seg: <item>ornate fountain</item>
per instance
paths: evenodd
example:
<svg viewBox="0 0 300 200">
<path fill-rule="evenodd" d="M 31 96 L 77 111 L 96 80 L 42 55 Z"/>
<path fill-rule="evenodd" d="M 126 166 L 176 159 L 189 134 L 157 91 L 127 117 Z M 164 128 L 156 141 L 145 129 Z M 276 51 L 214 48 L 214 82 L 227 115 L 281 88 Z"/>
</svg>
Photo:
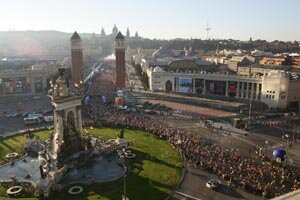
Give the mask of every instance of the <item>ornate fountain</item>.
<svg viewBox="0 0 300 200">
<path fill-rule="evenodd" d="M 0 182 L 10 182 L 10 175 L 15 181 L 9 191 L 12 196 L 16 196 L 16 191 L 21 194 L 22 190 L 18 187 L 18 183 L 25 182 L 30 183 L 36 196 L 49 196 L 51 190 L 60 190 L 67 185 L 80 182 L 85 183 L 110 181 L 121 177 L 125 173 L 125 169 L 123 165 L 119 165 L 115 151 L 128 146 L 128 144 L 122 133 L 119 138 L 110 143 L 104 143 L 96 138 L 91 136 L 83 136 L 81 109 L 81 103 L 84 92 L 83 83 L 71 85 L 63 67 L 59 71 L 59 76 L 57 80 L 50 83 L 52 88 L 47 95 L 50 97 L 54 113 L 54 128 L 50 135 L 50 140 L 42 141 L 37 138 L 30 132 L 25 143 L 25 149 L 26 155 L 19 159 L 14 158 L 14 154 L 8 154 L 10 165 L 8 162 L 5 166 L 0 166 Z M 34 154 L 38 156 L 29 156 Z M 111 156 L 107 158 L 104 156 Z"/>
</svg>

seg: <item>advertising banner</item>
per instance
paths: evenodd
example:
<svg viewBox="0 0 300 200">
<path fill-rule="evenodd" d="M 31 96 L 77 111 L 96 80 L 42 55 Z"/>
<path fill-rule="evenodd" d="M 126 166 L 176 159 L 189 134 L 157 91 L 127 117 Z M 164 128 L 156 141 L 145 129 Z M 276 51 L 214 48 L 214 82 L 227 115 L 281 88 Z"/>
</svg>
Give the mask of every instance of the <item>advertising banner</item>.
<svg viewBox="0 0 300 200">
<path fill-rule="evenodd" d="M 179 78 L 179 92 L 186 93 L 192 93 L 193 87 L 192 79 L 190 78 Z"/>
</svg>

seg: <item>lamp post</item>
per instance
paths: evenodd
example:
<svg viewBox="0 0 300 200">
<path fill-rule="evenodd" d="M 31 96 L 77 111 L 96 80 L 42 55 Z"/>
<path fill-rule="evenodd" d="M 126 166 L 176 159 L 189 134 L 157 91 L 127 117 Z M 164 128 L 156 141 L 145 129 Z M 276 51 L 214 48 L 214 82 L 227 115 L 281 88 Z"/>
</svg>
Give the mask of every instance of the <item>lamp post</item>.
<svg viewBox="0 0 300 200">
<path fill-rule="evenodd" d="M 265 140 L 265 154 L 267 154 L 267 149 L 269 142 L 268 140 Z"/>
<path fill-rule="evenodd" d="M 124 175 L 124 188 L 122 198 L 122 200 L 127 200 L 128 198 L 127 199 L 126 186 L 126 176 L 128 168 L 127 167 L 126 163 L 125 148 L 122 149 L 123 163 L 124 167 L 125 165 L 126 171 Z"/>
<path fill-rule="evenodd" d="M 286 157 L 288 157 L 288 146 L 289 142 L 288 144 L 290 136 L 287 134 L 285 134 L 286 140 L 287 138 L 286 147 Z"/>
</svg>

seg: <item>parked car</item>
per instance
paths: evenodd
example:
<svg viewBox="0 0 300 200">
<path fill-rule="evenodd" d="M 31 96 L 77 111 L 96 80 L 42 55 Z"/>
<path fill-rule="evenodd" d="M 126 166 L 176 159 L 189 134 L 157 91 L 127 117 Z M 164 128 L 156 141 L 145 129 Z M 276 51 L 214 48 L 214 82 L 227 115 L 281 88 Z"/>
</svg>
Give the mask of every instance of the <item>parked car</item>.
<svg viewBox="0 0 300 200">
<path fill-rule="evenodd" d="M 48 115 L 50 116 L 44 116 L 43 122 L 44 121 L 46 123 L 50 123 L 54 121 L 53 115 Z"/>
<path fill-rule="evenodd" d="M 30 112 L 24 112 L 22 115 L 23 119 L 24 118 L 28 117 L 29 113 Z"/>
<path fill-rule="evenodd" d="M 33 99 L 40 99 L 42 97 L 38 96 L 34 96 Z"/>
<path fill-rule="evenodd" d="M 14 113 L 12 117 L 17 118 L 18 117 L 22 117 L 22 114 L 20 113 L 15 113 L 15 115 Z"/>
<path fill-rule="evenodd" d="M 207 180 L 206 187 L 211 189 L 215 189 L 221 186 L 221 181 L 220 180 L 212 179 L 208 181 Z"/>
<path fill-rule="evenodd" d="M 53 110 L 46 110 L 42 113 L 45 115 L 52 115 L 53 114 Z"/>
<path fill-rule="evenodd" d="M 14 114 L 7 114 L 4 116 L 8 118 L 13 117 Z"/>
</svg>

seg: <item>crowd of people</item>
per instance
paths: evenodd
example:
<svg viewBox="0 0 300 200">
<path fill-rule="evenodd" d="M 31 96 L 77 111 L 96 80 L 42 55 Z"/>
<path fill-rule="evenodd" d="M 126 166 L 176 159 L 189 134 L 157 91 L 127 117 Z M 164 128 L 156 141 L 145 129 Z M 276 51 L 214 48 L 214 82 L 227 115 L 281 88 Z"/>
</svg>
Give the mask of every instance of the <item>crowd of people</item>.
<svg viewBox="0 0 300 200">
<path fill-rule="evenodd" d="M 90 119 L 87 121 L 88 125 L 95 125 L 124 128 L 131 128 L 145 131 L 154 134 L 158 137 L 169 141 L 173 146 L 178 148 L 184 157 L 189 166 L 200 168 L 204 170 L 215 174 L 227 182 L 228 185 L 240 187 L 249 192 L 269 198 L 275 197 L 294 190 L 300 189 L 300 174 L 296 168 L 276 162 L 276 160 L 266 156 L 249 157 L 242 156 L 238 149 L 227 149 L 216 143 L 209 145 L 205 144 L 205 138 L 202 138 L 198 135 L 176 127 L 172 127 L 162 122 L 144 115 L 139 112 L 130 112 L 118 109 L 113 102 L 113 92 L 112 93 L 112 98 L 104 102 L 103 100 L 101 90 L 98 85 L 103 81 L 99 77 L 93 85 L 94 89 L 89 90 L 89 95 L 92 97 L 87 105 L 83 109 L 84 115 Z M 113 90 L 113 84 L 105 84 L 105 91 Z M 258 152 L 258 148 L 254 146 L 254 151 Z"/>
</svg>

